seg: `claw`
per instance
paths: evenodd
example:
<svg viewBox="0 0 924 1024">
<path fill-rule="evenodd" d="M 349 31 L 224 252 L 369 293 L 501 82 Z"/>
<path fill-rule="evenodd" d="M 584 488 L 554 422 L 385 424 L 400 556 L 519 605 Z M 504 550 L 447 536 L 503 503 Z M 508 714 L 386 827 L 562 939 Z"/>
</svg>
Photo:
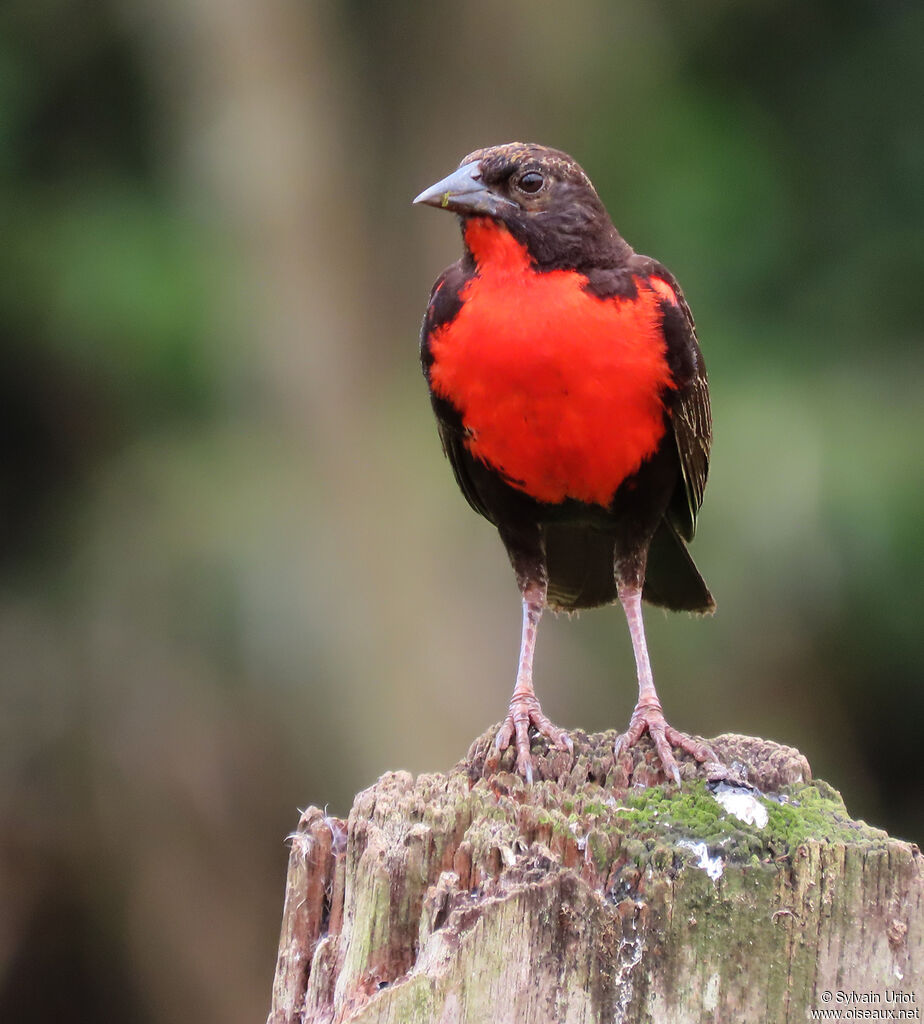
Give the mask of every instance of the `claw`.
<svg viewBox="0 0 924 1024">
<path fill-rule="evenodd" d="M 573 743 L 566 731 L 553 724 L 544 714 L 536 697 L 528 694 L 517 694 L 510 702 L 508 713 L 496 737 L 495 746 L 499 753 L 508 748 L 515 739 L 517 769 L 530 785 L 534 780 L 534 773 L 529 734 L 530 726 L 547 738 L 552 745 L 567 751 L 573 756 Z"/>
<path fill-rule="evenodd" d="M 700 762 L 717 762 L 718 758 L 708 745 L 671 727 L 666 721 L 659 702 L 651 697 L 639 701 L 631 717 L 628 729 L 618 737 L 614 745 L 614 756 L 618 759 L 622 753 L 636 744 L 644 732 L 648 732 L 665 773 L 680 786 L 681 782 L 680 772 L 671 747 L 681 748 Z"/>
</svg>

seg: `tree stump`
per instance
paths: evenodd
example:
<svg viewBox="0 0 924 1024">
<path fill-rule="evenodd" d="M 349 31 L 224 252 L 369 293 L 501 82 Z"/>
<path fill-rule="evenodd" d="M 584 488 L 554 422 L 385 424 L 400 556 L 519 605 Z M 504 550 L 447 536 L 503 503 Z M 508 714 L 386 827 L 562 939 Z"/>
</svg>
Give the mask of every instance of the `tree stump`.
<svg viewBox="0 0 924 1024">
<path fill-rule="evenodd" d="M 765 740 L 726 735 L 710 742 L 731 772 L 721 781 L 690 759 L 681 762 L 682 788 L 659 779 L 647 738 L 614 764 L 613 733 L 573 733 L 575 759 L 535 741 L 536 782 L 530 786 L 511 770 L 511 752 L 492 760 L 492 729 L 448 775 L 388 774 L 358 796 L 346 822 L 312 807 L 303 814 L 293 838 L 270 1024 L 375 1024 L 596 1022 L 800 1022 L 870 1009 L 923 1012 L 924 861 L 918 848 L 850 818 L 837 791 L 811 777 L 808 761 L 796 751 Z"/>
</svg>

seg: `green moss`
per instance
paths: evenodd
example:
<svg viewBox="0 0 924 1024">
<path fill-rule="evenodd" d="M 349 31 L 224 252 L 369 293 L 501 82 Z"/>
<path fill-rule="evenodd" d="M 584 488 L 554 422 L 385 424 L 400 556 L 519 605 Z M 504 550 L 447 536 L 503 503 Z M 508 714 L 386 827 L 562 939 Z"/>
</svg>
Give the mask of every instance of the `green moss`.
<svg viewBox="0 0 924 1024">
<path fill-rule="evenodd" d="M 768 812 L 768 823 L 763 829 L 745 823 L 726 812 L 713 796 L 704 782 L 697 782 L 678 791 L 656 788 L 626 795 L 613 809 L 589 802 L 583 810 L 599 817 L 594 827 L 643 841 L 650 850 L 662 839 L 701 841 L 710 846 L 721 846 L 724 858 L 742 861 L 759 860 L 791 855 L 798 846 L 808 840 L 855 842 L 886 838 L 886 834 L 850 819 L 838 794 L 824 783 L 805 784 L 793 788 L 788 798 L 790 802 L 782 804 L 767 800 L 762 801 Z M 637 860 L 637 851 L 634 847 L 630 859 Z"/>
<path fill-rule="evenodd" d="M 626 837 L 622 844 L 623 851 L 628 861 L 639 867 L 643 866 L 647 862 L 649 854 L 649 849 L 646 843 L 642 840 L 629 837 Z"/>
<path fill-rule="evenodd" d="M 764 861 L 781 856 L 791 856 L 798 846 L 807 840 L 857 842 L 886 836 L 860 822 L 851 821 L 839 795 L 826 784 L 804 784 L 793 788 L 786 803 L 761 800 L 768 813 L 767 825 L 763 828 L 746 823 L 727 813 L 702 781 L 680 791 L 651 790 L 636 798 L 630 797 L 626 802 L 628 809 L 621 812 L 638 836 L 646 838 L 660 837 L 701 841 L 711 847 L 720 845 L 724 858 L 739 861 Z"/>
<path fill-rule="evenodd" d="M 557 834 L 564 837 L 569 837 L 573 839 L 580 833 L 580 828 L 577 827 L 579 820 L 577 816 L 573 816 L 567 820 L 559 816 L 553 816 L 552 821 L 552 826 L 553 834 Z"/>
<path fill-rule="evenodd" d="M 602 873 L 606 871 L 612 861 L 612 844 L 603 832 L 595 829 L 590 832 L 587 837 L 587 848 L 598 872 Z"/>
<path fill-rule="evenodd" d="M 622 875 L 612 881 L 615 890 L 622 882 L 631 887 L 631 876 L 650 867 L 663 872 L 690 860 L 690 852 L 677 844 L 683 841 L 704 843 L 712 854 L 719 853 L 726 862 L 773 868 L 779 858 L 792 858 L 806 841 L 854 843 L 885 842 L 886 835 L 860 822 L 851 821 L 839 795 L 825 783 L 817 782 L 790 787 L 784 803 L 762 799 L 769 817 L 763 830 L 731 816 L 715 798 L 704 780 L 686 781 L 681 789 L 670 786 L 618 792 L 588 781 L 566 795 L 555 782 L 538 782 L 529 788 L 513 775 L 504 778 L 509 789 L 499 796 L 480 781 L 468 795 L 470 815 L 466 836 L 474 850 L 474 862 L 490 868 L 491 851 L 500 847 L 525 850 L 542 830 L 541 840 L 568 859 L 577 855 L 593 867 L 601 880 L 609 878 L 613 865 L 623 864 Z M 523 804 L 532 807 L 531 813 L 523 814 Z"/>
<path fill-rule="evenodd" d="M 868 826 L 865 822 L 851 820 L 838 793 L 824 782 L 799 787 L 793 794 L 793 802 L 785 804 L 767 803 L 769 814 L 767 830 L 768 843 L 777 854 L 789 853 L 808 839 L 821 839 L 848 843 L 885 841 L 886 833 Z"/>
</svg>

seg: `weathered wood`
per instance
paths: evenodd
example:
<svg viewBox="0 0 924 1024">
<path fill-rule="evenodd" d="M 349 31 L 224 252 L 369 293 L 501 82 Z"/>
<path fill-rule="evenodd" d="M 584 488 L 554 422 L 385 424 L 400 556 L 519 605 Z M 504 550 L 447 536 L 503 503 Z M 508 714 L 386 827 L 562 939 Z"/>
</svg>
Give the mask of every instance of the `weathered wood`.
<svg viewBox="0 0 924 1024">
<path fill-rule="evenodd" d="M 645 741 L 617 765 L 611 756 L 613 734 L 574 734 L 576 760 L 536 744 L 537 782 L 530 787 L 509 771 L 509 753 L 499 765 L 490 761 L 493 730 L 477 740 L 467 758 L 447 775 L 388 774 L 357 797 L 347 822 L 308 809 L 293 837 L 281 940 L 269 1024 L 367 1024 L 596 1022 L 805 1021 L 814 1009 L 839 1008 L 852 996 L 898 1010 L 924 1002 L 924 862 L 918 849 L 848 817 L 838 794 L 823 782 L 812 782 L 808 763 L 798 752 L 766 741 L 727 735 L 711 742 L 725 763 L 770 797 L 749 802 L 767 819 L 751 825 L 727 812 L 701 765 L 682 763 L 683 787 L 629 785 L 658 779 Z"/>
</svg>

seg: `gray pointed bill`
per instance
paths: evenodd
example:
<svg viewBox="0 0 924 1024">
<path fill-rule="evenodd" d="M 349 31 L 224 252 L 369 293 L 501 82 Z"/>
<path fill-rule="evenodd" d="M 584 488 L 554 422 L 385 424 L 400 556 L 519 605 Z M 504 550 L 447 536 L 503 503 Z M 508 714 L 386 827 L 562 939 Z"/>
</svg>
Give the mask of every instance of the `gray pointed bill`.
<svg viewBox="0 0 924 1024">
<path fill-rule="evenodd" d="M 413 204 L 423 204 L 457 213 L 463 216 L 496 216 L 503 207 L 516 205 L 505 198 L 496 194 L 483 184 L 480 178 L 480 162 L 474 161 L 463 165 L 449 175 L 423 191 L 413 200 Z"/>
</svg>

